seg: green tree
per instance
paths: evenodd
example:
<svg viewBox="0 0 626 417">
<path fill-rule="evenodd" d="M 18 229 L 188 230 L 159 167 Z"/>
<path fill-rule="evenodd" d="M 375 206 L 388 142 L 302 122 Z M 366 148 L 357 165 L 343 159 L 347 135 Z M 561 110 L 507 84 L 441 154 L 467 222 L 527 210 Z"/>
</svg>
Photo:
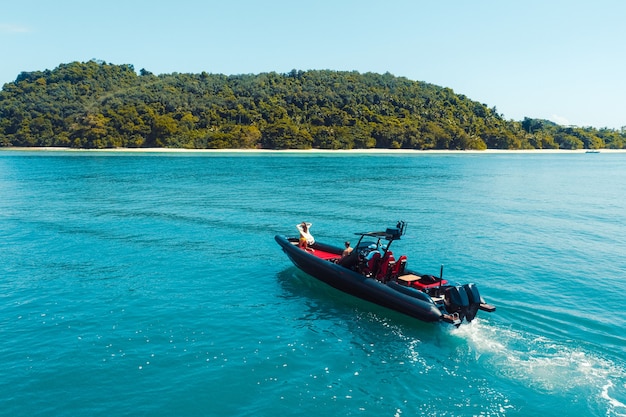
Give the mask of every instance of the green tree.
<svg viewBox="0 0 626 417">
<path fill-rule="evenodd" d="M 63 63 L 53 70 L 20 73 L 14 82 L 5 84 L 0 92 L 0 146 L 140 147 L 155 146 L 198 148 L 311 148 L 341 149 L 364 148 L 451 149 L 601 148 L 626 148 L 626 130 L 563 127 L 545 120 L 526 118 L 520 122 L 504 120 L 495 108 L 474 101 L 447 88 L 386 74 L 328 71 L 305 71 L 293 70 L 286 74 L 270 73 L 225 76 L 221 74 L 167 74 L 156 76 L 143 68 L 138 76 L 132 65 L 114 65 L 101 61 Z"/>
</svg>

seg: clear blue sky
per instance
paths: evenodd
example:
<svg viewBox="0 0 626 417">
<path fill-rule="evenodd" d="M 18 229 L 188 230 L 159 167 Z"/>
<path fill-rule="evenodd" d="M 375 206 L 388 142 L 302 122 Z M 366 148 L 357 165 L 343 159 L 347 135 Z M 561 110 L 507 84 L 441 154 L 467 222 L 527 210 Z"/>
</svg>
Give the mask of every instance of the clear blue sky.
<svg viewBox="0 0 626 417">
<path fill-rule="evenodd" d="M 532 0 L 518 1 L 496 0 L 319 0 L 315 1 L 189 0 L 112 0 L 95 2 L 80 0 L 32 0 L 27 2 L 10 1 L 0 5 L 0 85 L 15 80 L 19 72 L 53 69 L 62 63 L 98 59 L 115 64 L 132 64 L 137 71 L 143 68 L 154 73 L 211 73 L 236 74 L 318 69 L 343 70 L 392 74 L 451 88 L 458 93 L 497 109 L 507 119 L 521 120 L 526 116 L 582 126 L 620 128 L 626 124 L 626 0 Z"/>
</svg>

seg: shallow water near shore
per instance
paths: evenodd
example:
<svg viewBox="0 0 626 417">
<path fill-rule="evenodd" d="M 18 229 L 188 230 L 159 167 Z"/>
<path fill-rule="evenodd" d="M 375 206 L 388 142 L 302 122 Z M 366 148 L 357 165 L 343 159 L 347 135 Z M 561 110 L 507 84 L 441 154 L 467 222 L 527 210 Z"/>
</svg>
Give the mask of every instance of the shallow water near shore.
<svg viewBox="0 0 626 417">
<path fill-rule="evenodd" d="M 210 416 L 341 415 L 378 416 L 434 415 L 439 416 L 626 416 L 626 320 L 622 314 L 626 290 L 626 154 L 497 154 L 187 153 L 28 152 L 0 152 L 0 327 L 2 334 L 0 415 L 108 416 L 115 415 Z M 394 245 L 394 252 L 408 255 L 409 267 L 436 274 L 443 263 L 446 278 L 476 282 L 484 298 L 498 308 L 494 314 L 480 312 L 477 320 L 458 329 L 423 323 L 349 296 L 321 284 L 292 266 L 273 239 L 275 234 L 296 234 L 295 224 L 310 220 L 316 240 L 340 245 L 360 231 L 384 228 L 402 219 L 408 223 L 407 234 Z"/>
</svg>

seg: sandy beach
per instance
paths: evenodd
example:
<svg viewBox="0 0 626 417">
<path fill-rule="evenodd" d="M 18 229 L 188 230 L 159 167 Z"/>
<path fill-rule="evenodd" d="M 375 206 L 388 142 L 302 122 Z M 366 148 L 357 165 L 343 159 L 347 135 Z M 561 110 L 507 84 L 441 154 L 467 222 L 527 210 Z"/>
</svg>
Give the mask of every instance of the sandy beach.
<svg viewBox="0 0 626 417">
<path fill-rule="evenodd" d="M 96 149 L 83 149 L 56 147 L 0 147 L 0 151 L 39 152 L 75 152 L 98 153 L 215 153 L 255 153 L 259 154 L 294 153 L 312 153 L 353 154 L 470 154 L 568 154 L 593 153 L 626 153 L 626 149 L 605 149 L 595 150 L 591 152 L 585 149 L 573 150 L 551 149 L 517 150 L 501 150 L 497 149 L 479 150 L 421 150 L 399 149 L 382 149 L 378 148 L 366 149 L 338 150 L 316 149 L 310 149 L 304 150 L 298 149 L 278 150 L 256 149 L 193 149 L 171 148 L 118 148 Z"/>
</svg>

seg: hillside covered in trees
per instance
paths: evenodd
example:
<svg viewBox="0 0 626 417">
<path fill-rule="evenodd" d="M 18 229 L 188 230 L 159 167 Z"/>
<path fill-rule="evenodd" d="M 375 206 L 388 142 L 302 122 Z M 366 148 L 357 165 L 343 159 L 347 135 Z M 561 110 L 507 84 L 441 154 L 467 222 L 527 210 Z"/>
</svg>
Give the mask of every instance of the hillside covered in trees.
<svg viewBox="0 0 626 417">
<path fill-rule="evenodd" d="M 534 149 L 626 148 L 626 131 L 560 126 L 544 120 L 526 118 L 522 121 L 507 121 L 492 108 L 455 93 L 450 89 L 387 74 L 329 71 L 292 71 L 286 74 L 264 73 L 256 75 L 178 74 L 155 75 L 143 69 L 137 74 L 132 65 L 115 65 L 97 61 L 66 63 L 53 70 L 21 73 L 14 82 L 5 84 L 0 92 L 0 146 L 51 146 L 83 148 L 142 147 L 205 148 L 324 149 L 392 148 L 405 149 Z"/>
</svg>

